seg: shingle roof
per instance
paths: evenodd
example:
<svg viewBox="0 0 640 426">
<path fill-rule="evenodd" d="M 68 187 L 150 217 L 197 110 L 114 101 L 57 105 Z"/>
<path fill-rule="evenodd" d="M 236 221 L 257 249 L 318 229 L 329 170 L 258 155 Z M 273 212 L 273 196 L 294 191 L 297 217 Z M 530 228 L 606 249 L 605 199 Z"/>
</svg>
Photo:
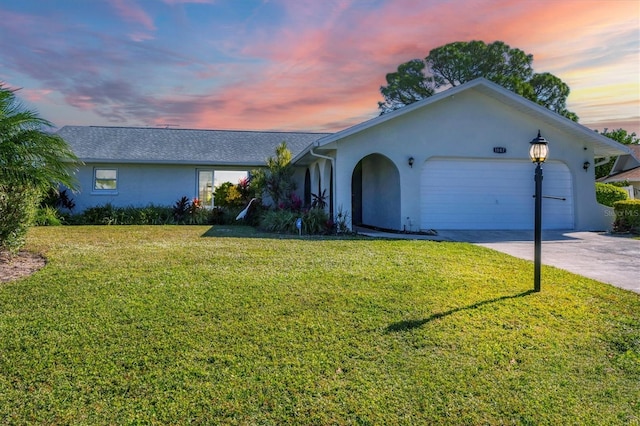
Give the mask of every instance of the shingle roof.
<svg viewBox="0 0 640 426">
<path fill-rule="evenodd" d="M 294 156 L 327 133 L 274 132 L 212 130 L 200 130 L 153 128 L 83 126 L 65 126 L 57 132 L 70 146 L 76 155 L 85 162 L 182 164 L 209 164 L 255 166 L 264 165 L 266 159 L 274 155 L 276 146 L 284 141 Z"/>
<path fill-rule="evenodd" d="M 639 161 L 640 161 L 640 144 L 631 144 L 629 145 L 626 146 L 631 150 L 633 156 Z"/>
<path fill-rule="evenodd" d="M 598 179 L 598 181 L 605 182 L 612 182 L 629 180 L 630 181 L 640 181 L 640 166 L 635 168 L 612 175 L 610 175 L 604 178 Z"/>
</svg>

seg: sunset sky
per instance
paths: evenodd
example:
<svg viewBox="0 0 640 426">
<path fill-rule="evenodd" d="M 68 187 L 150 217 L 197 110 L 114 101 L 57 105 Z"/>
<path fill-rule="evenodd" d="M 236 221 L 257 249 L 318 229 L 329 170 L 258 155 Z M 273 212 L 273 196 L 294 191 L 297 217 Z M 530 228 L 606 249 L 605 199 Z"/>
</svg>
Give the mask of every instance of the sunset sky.
<svg viewBox="0 0 640 426">
<path fill-rule="evenodd" d="M 383 100 L 378 89 L 385 84 L 385 74 L 394 71 L 401 62 L 426 57 L 431 49 L 455 41 L 483 40 L 488 43 L 499 40 L 534 55 L 534 71 L 552 73 L 571 86 L 568 108 L 579 115 L 581 124 L 596 130 L 622 128 L 640 133 L 640 0 L 161 0 L 0 0 L 0 83 L 19 89 L 17 96 L 56 126 L 77 125 L 146 126 L 219 129 L 337 131 L 378 115 L 377 102 Z"/>
</svg>

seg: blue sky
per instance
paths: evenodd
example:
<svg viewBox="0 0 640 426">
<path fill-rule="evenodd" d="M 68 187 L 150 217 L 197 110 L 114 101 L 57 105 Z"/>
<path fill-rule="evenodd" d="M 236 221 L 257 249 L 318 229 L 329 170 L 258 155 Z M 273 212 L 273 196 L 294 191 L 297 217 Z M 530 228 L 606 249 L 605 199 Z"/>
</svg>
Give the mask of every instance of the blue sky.
<svg viewBox="0 0 640 426">
<path fill-rule="evenodd" d="M 21 88 L 17 96 L 57 126 L 76 125 L 157 126 L 173 125 L 183 128 L 336 131 L 375 116 L 385 75 L 407 60 L 426 57 L 430 49 L 455 41 L 500 40 L 534 55 L 534 70 L 553 73 L 571 86 L 568 108 L 579 115 L 581 123 L 593 129 L 622 128 L 640 133 L 640 2 L 633 0 L 459 0 L 455 1 L 383 0 L 226 0 L 0 0 L 0 81 L 12 88 Z"/>
</svg>

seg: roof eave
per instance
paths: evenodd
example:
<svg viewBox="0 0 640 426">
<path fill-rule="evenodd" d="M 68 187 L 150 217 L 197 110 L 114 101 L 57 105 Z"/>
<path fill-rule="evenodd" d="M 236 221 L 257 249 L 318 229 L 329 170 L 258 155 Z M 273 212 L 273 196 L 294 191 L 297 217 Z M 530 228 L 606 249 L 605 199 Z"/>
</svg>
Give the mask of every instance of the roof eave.
<svg viewBox="0 0 640 426">
<path fill-rule="evenodd" d="M 292 158 L 291 163 L 295 165 L 296 163 L 300 162 L 304 162 L 303 159 L 312 156 L 311 151 L 313 148 L 317 152 L 323 152 L 331 150 L 335 150 L 336 148 L 335 144 L 331 145 L 324 145 L 319 142 L 324 138 L 316 141 L 312 143 L 294 157 Z"/>
<path fill-rule="evenodd" d="M 253 167 L 263 167 L 266 165 L 266 161 L 262 162 L 239 162 L 221 161 L 191 160 L 152 160 L 130 159 L 115 159 L 93 158 L 80 158 L 81 161 L 86 164 L 133 164 L 156 165 L 186 165 L 191 166 L 195 165 L 206 166 L 218 166 L 231 167 L 235 166 L 244 168 Z"/>
</svg>

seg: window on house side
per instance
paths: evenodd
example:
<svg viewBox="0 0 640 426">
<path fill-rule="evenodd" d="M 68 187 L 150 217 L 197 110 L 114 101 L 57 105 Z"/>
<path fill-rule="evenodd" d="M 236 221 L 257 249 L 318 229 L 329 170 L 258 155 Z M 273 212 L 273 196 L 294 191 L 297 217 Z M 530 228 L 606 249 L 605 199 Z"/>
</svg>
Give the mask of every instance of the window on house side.
<svg viewBox="0 0 640 426">
<path fill-rule="evenodd" d="M 213 170 L 198 170 L 198 198 L 202 206 L 207 207 L 213 207 Z"/>
<path fill-rule="evenodd" d="M 98 191 L 105 190 L 109 191 L 113 191 L 117 190 L 117 169 L 109 169 L 95 168 L 94 171 L 94 190 Z"/>
</svg>

